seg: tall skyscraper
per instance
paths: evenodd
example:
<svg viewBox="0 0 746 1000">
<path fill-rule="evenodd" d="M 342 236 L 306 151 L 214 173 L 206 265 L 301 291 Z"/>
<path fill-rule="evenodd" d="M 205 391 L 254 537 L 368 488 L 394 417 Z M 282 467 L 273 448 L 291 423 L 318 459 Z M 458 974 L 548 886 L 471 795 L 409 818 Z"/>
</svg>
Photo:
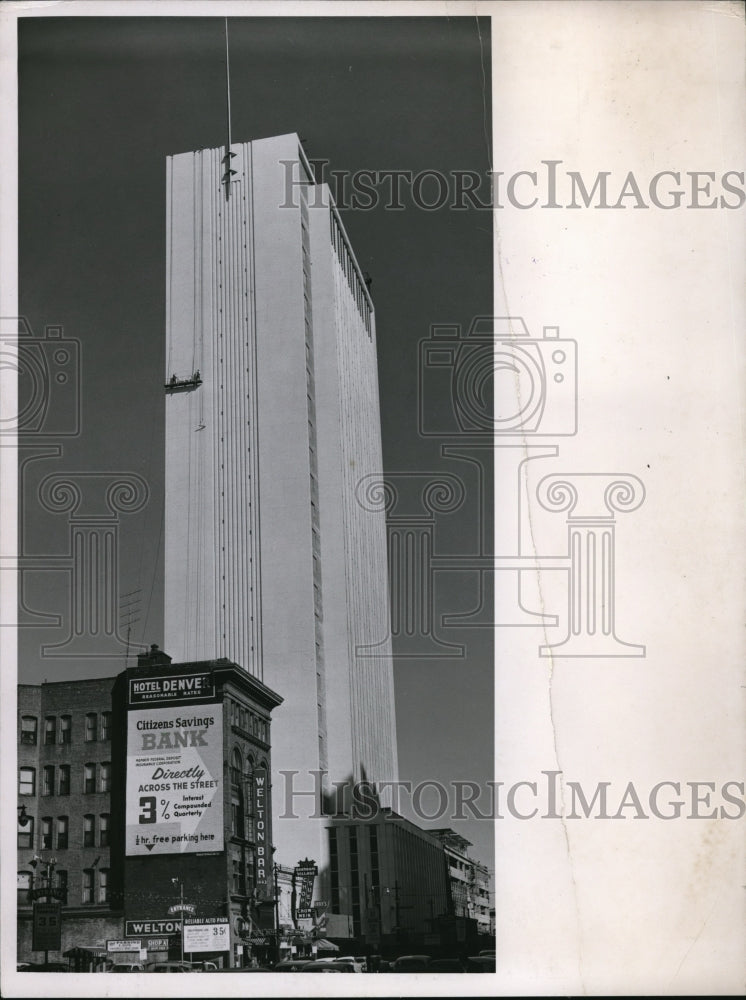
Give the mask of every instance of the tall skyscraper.
<svg viewBox="0 0 746 1000">
<path fill-rule="evenodd" d="M 284 702 L 274 719 L 273 772 L 294 771 L 293 789 L 311 790 L 314 770 L 328 773 L 328 781 L 396 779 L 397 763 L 384 515 L 362 507 L 358 495 L 382 470 L 374 308 L 370 295 L 327 186 L 316 184 L 296 134 L 231 145 L 229 163 L 222 147 L 169 156 L 167 168 L 167 354 L 166 387 L 165 650 L 178 662 L 227 656 L 283 696 Z M 329 854 L 323 820 L 285 818 L 290 776 L 274 792 L 276 859 L 287 865 L 309 855 L 323 866 Z M 309 796 L 295 796 L 293 810 L 309 818 L 315 807 Z"/>
</svg>

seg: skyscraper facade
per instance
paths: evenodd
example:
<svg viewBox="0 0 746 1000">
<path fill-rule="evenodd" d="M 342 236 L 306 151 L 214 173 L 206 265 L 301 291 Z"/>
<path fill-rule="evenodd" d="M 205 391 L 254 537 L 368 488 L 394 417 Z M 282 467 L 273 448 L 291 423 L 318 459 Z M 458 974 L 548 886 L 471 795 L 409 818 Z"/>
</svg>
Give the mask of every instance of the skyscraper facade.
<svg viewBox="0 0 746 1000">
<path fill-rule="evenodd" d="M 165 648 L 176 662 L 228 657 L 284 697 L 274 721 L 273 769 L 283 786 L 274 790 L 274 835 L 280 863 L 293 864 L 310 854 L 322 867 L 328 863 L 328 834 L 313 797 L 296 793 L 333 782 L 396 779 L 397 764 L 384 513 L 371 510 L 364 497 L 382 474 L 375 321 L 372 300 L 328 187 L 316 184 L 296 134 L 289 134 L 230 146 L 196 151 L 169 157 L 167 167 L 167 341 L 166 380 Z"/>
</svg>

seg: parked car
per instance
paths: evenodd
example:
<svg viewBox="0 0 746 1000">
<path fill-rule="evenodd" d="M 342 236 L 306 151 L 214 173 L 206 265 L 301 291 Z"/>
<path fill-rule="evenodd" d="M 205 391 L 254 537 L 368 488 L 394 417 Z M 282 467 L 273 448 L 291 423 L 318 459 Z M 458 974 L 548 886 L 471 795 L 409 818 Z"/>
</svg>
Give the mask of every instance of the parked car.
<svg viewBox="0 0 746 1000">
<path fill-rule="evenodd" d="M 241 974 L 246 973 L 270 973 L 278 970 L 262 966 L 248 966 L 246 967 L 237 967 L 233 968 L 225 967 L 204 971 L 211 971 L 221 973 Z"/>
<path fill-rule="evenodd" d="M 35 972 L 51 972 L 66 973 L 70 971 L 68 964 L 60 962 L 49 962 L 47 963 L 40 963 L 36 964 L 32 963 L 24 963 L 27 967 L 18 971 Z"/>
<path fill-rule="evenodd" d="M 181 973 L 194 971 L 188 962 L 172 961 L 150 963 L 147 967 L 145 971 L 159 973 L 167 973 L 174 972 Z"/>
<path fill-rule="evenodd" d="M 428 972 L 451 973 L 465 973 L 464 965 L 456 958 L 442 958 L 432 960 L 428 967 Z"/>
<path fill-rule="evenodd" d="M 477 956 L 471 956 L 467 958 L 465 971 L 471 973 L 494 973 L 496 970 L 496 957 L 487 955 L 479 955 Z"/>
<path fill-rule="evenodd" d="M 394 961 L 390 971 L 394 973 L 411 972 L 420 972 L 428 970 L 431 960 L 430 955 L 406 955 L 398 958 Z"/>
<path fill-rule="evenodd" d="M 364 971 L 364 965 L 365 959 L 352 956 L 338 956 L 336 957 L 322 957 L 315 960 L 319 963 L 333 963 L 338 964 L 342 963 L 352 968 L 347 969 L 358 974 Z"/>
<path fill-rule="evenodd" d="M 141 963 L 114 963 L 105 971 L 112 973 L 140 973 L 145 972 L 145 966 Z"/>
<path fill-rule="evenodd" d="M 304 973 L 310 972 L 317 973 L 351 973 L 356 971 L 353 966 L 349 963 L 333 961 L 311 961 L 301 971 Z"/>
<path fill-rule="evenodd" d="M 290 972 L 292 973 L 301 971 L 305 966 L 309 964 L 311 960 L 307 958 L 302 958 L 298 959 L 284 959 L 275 965 L 273 971 L 278 972 Z"/>
</svg>

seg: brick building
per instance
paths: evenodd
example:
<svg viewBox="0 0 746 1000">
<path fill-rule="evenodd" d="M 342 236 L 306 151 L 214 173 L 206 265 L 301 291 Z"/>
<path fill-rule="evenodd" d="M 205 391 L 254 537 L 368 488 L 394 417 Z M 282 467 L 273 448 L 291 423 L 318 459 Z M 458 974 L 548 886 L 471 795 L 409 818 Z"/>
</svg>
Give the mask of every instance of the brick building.
<svg viewBox="0 0 746 1000">
<path fill-rule="evenodd" d="M 224 942 L 214 955 L 223 965 L 244 965 L 253 949 L 269 945 L 267 934 L 273 927 L 270 715 L 283 699 L 228 659 L 176 664 L 156 647 L 116 677 L 18 686 L 18 960 L 39 961 L 32 949 L 32 890 L 48 876 L 63 897 L 61 948 L 49 958 L 56 960 L 76 946 L 102 958 L 109 940 L 132 938 L 133 952 L 148 951 L 148 959 L 181 955 L 180 919 L 217 921 L 225 926 Z"/>
<path fill-rule="evenodd" d="M 19 743 L 18 754 L 18 855 L 19 957 L 27 955 L 31 947 L 31 884 L 42 877 L 45 863 L 55 858 L 54 880 L 66 893 L 62 951 L 84 940 L 113 937 L 121 921 L 121 903 L 118 909 L 112 898 L 113 877 L 111 855 L 112 719 L 112 693 L 114 677 L 90 680 L 18 686 Z"/>
</svg>

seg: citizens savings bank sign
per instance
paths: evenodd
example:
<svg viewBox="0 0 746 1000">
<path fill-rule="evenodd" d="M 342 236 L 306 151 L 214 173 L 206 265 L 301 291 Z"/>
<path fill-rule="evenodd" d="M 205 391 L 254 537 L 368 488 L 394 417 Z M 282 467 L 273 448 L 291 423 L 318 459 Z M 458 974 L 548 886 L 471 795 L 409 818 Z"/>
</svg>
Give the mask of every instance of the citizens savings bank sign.
<svg viewBox="0 0 746 1000">
<path fill-rule="evenodd" d="M 191 705 L 187 702 L 166 707 L 131 707 L 128 714 L 126 798 L 126 856 L 223 851 L 223 733 L 221 704 Z"/>
</svg>

